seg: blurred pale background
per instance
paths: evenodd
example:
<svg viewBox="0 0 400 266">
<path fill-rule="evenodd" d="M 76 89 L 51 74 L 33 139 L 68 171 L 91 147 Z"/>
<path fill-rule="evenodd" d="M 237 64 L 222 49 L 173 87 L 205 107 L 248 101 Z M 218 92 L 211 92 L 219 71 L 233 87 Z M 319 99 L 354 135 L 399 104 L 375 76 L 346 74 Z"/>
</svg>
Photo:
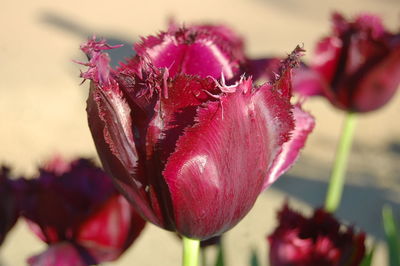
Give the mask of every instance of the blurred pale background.
<svg viewBox="0 0 400 266">
<path fill-rule="evenodd" d="M 79 50 L 80 43 L 93 34 L 109 39 L 111 43 L 123 43 L 127 46 L 113 55 L 120 60 L 124 53 L 131 53 L 130 45 L 142 35 L 153 34 L 165 28 L 170 17 L 179 22 L 222 22 L 231 26 L 246 38 L 247 52 L 254 57 L 267 54 L 283 55 L 302 42 L 308 51 L 306 58 L 310 58 L 316 40 L 330 31 L 329 15 L 334 9 L 352 15 L 365 11 L 380 14 L 389 28 L 398 31 L 400 24 L 400 0 L 338 0 L 334 1 L 290 0 L 249 0 L 191 1 L 185 0 L 159 1 L 53 1 L 47 0 L 25 1 L 6 1 L 2 2 L 0 14 L 1 33 L 0 50 L 0 122 L 2 126 L 0 133 L 0 162 L 14 166 L 16 175 L 33 175 L 38 164 L 55 152 L 68 156 L 97 156 L 86 124 L 85 101 L 88 89 L 87 84 L 80 86 L 79 71 L 82 67 L 72 63 L 72 59 L 85 60 Z M 251 249 L 259 254 L 261 262 L 266 265 L 267 247 L 265 236 L 276 226 L 275 213 L 286 197 L 290 197 L 292 204 L 308 214 L 311 207 L 322 205 L 330 167 L 343 115 L 320 98 L 307 102 L 306 107 L 316 117 L 317 125 L 297 165 L 261 196 L 250 214 L 236 227 L 226 234 L 225 240 L 228 265 L 237 266 L 249 265 Z M 384 245 L 380 219 L 381 207 L 386 202 L 393 205 L 397 214 L 400 209 L 399 183 L 400 171 L 400 134 L 399 115 L 400 93 L 388 105 L 378 111 L 359 118 L 357 132 L 348 174 L 348 185 L 344 193 L 344 203 L 337 214 L 344 221 L 356 224 L 366 230 L 371 238 L 379 243 L 378 252 L 374 265 L 385 265 Z M 174 266 L 180 264 L 180 244 L 173 235 L 149 225 L 137 241 L 115 265 L 157 265 Z M 14 266 L 25 265 L 26 257 L 44 250 L 45 245 L 28 232 L 22 219 L 8 236 L 0 251 L 0 265 Z"/>
</svg>

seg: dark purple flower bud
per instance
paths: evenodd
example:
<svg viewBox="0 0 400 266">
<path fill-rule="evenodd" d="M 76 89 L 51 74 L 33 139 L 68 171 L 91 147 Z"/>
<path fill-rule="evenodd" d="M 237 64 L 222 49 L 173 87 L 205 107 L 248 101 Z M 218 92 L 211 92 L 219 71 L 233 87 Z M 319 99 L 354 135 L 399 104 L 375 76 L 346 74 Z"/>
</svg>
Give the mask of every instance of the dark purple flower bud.
<svg viewBox="0 0 400 266">
<path fill-rule="evenodd" d="M 68 162 L 56 157 L 41 169 L 39 177 L 34 179 L 25 180 L 23 188 L 22 209 L 22 214 L 26 219 L 31 229 L 45 242 L 50 246 L 46 251 L 29 259 L 30 265 L 89 265 L 117 259 L 132 243 L 143 229 L 145 222 L 133 209 L 124 197 L 117 192 L 112 183 L 111 179 L 99 168 L 94 165 L 91 161 L 84 159 Z M 74 262 L 77 264 L 67 264 Z"/>
<path fill-rule="evenodd" d="M 10 169 L 4 166 L 0 167 L 0 246 L 3 242 L 7 234 L 15 224 L 18 218 L 19 214 L 19 207 L 18 192 L 16 182 L 10 178 Z"/>
<path fill-rule="evenodd" d="M 387 31 L 382 24 L 379 17 L 367 14 L 360 15 L 353 21 L 348 21 L 338 13 L 334 13 L 332 17 L 333 25 L 333 30 L 331 35 L 321 40 L 317 45 L 315 55 L 309 67 L 300 68 L 295 76 L 294 89 L 305 95 L 324 95 L 333 105 L 346 111 L 365 112 L 376 110 L 385 104 L 393 97 L 400 83 L 400 46 L 399 37 Z"/>
<path fill-rule="evenodd" d="M 317 209 L 311 218 L 307 218 L 292 210 L 285 204 L 283 208 L 278 214 L 278 226 L 275 230 L 268 238 L 270 249 L 269 260 L 271 266 L 358 266 L 363 258 L 365 251 L 365 247 L 364 243 L 365 237 L 365 233 L 354 233 L 353 229 L 340 224 L 331 214 L 326 212 L 322 209 Z"/>
<path fill-rule="evenodd" d="M 155 37 L 150 36 L 137 45 L 137 55 L 126 64 L 117 69 L 99 67 L 107 56 L 99 48 L 87 53 L 90 57 L 89 68 L 82 76 L 92 81 L 87 106 L 89 125 L 96 147 L 105 170 L 113 176 L 119 188 L 140 213 L 149 221 L 163 228 L 191 238 L 206 239 L 219 235 L 236 225 L 249 211 L 260 193 L 293 164 L 314 124 L 313 118 L 298 107 L 293 108 L 290 102 L 291 92 L 291 70 L 297 63 L 301 51 L 299 47 L 283 65 L 273 82 L 256 87 L 250 78 L 232 79 L 243 74 L 236 66 L 238 59 L 233 56 L 232 49 L 238 49 L 239 45 L 231 35 L 222 35 L 220 29 L 199 26 L 192 28 L 174 29 Z M 225 84 L 225 78 L 230 78 L 229 85 Z"/>
</svg>

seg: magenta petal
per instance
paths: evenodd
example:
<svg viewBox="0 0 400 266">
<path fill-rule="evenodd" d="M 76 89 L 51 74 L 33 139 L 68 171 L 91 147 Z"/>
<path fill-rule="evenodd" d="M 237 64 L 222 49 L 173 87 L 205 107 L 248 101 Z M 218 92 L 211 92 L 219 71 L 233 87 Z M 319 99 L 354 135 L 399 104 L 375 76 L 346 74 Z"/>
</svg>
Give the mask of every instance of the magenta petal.
<svg viewBox="0 0 400 266">
<path fill-rule="evenodd" d="M 145 226 L 145 222 L 132 208 L 128 201 L 121 195 L 117 195 L 109 199 L 99 212 L 96 213 L 80 226 L 79 232 L 76 238 L 80 245 L 87 249 L 96 261 L 102 262 L 107 261 L 112 261 L 118 258 L 132 243 L 137 237 Z"/>
<path fill-rule="evenodd" d="M 155 67 L 168 69 L 170 76 L 174 76 L 180 73 L 192 75 L 198 75 L 202 77 L 211 76 L 218 79 L 222 74 L 228 79 L 233 77 L 238 67 L 236 59 L 231 57 L 233 47 L 231 47 L 222 40 L 210 36 L 210 33 L 204 32 L 194 28 L 184 29 L 184 28 L 165 33 L 161 33 L 158 37 L 151 36 L 143 40 L 141 44 L 135 45 L 135 49 L 139 56 L 150 59 Z"/>
<path fill-rule="evenodd" d="M 299 105 L 294 107 L 293 112 L 295 123 L 295 129 L 291 133 L 291 137 L 289 141 L 284 143 L 281 150 L 279 154 L 275 159 L 268 173 L 268 178 L 264 181 L 263 189 L 268 188 L 273 182 L 293 165 L 298 157 L 300 153 L 300 151 L 304 146 L 308 136 L 314 128 L 315 122 L 313 117 L 308 113 L 302 110 Z"/>
<path fill-rule="evenodd" d="M 195 238 L 203 238 L 218 235 L 231 228 L 244 217 L 253 205 L 261 190 L 268 168 L 279 150 L 280 140 L 285 130 L 290 130 L 291 118 L 289 111 L 290 107 L 285 105 L 286 101 L 281 104 L 267 85 L 253 92 L 251 80 L 245 80 L 238 85 L 235 92 L 222 97 L 221 102 L 211 102 L 198 110 L 197 124 L 187 130 L 178 140 L 175 151 L 170 157 L 165 168 L 164 175 L 170 190 L 174 209 L 175 220 L 178 233 Z"/>
<path fill-rule="evenodd" d="M 361 30 L 367 31 L 371 31 L 371 33 L 372 37 L 376 39 L 380 37 L 385 33 L 385 29 L 381 18 L 378 16 L 371 14 L 361 14 L 356 18 L 355 23 L 357 27 Z"/>
<path fill-rule="evenodd" d="M 293 87 L 293 91 L 304 97 L 308 97 L 312 96 L 323 95 L 326 90 L 328 85 L 318 72 L 312 69 L 305 66 L 303 66 L 294 70 L 292 82 Z"/>
<path fill-rule="evenodd" d="M 61 242 L 61 243 L 50 245 L 46 251 L 38 255 L 28 258 L 27 262 L 29 266 L 56 266 L 54 265 L 61 266 L 86 266 L 88 265 L 81 257 L 78 251 L 75 246 L 67 242 Z"/>
<path fill-rule="evenodd" d="M 339 62 L 340 56 L 342 49 L 343 44 L 341 39 L 337 37 L 333 36 L 334 37 L 328 37 L 323 39 L 318 43 L 315 51 L 315 55 L 312 60 L 311 65 L 312 69 L 316 71 L 328 82 L 332 81 L 336 73 Z M 344 64 L 342 67 L 345 68 Z"/>
</svg>

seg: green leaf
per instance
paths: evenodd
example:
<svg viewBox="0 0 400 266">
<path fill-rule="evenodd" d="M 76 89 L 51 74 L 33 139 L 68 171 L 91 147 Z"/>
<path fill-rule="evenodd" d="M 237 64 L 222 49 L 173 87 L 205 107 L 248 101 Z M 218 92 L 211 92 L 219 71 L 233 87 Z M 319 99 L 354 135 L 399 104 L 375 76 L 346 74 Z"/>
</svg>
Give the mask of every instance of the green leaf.
<svg viewBox="0 0 400 266">
<path fill-rule="evenodd" d="M 361 266 L 371 266 L 372 261 L 375 249 L 375 246 L 373 246 L 369 252 L 364 257 L 360 265 Z"/>
<path fill-rule="evenodd" d="M 398 234 L 398 230 L 394 218 L 392 210 L 393 209 L 389 206 L 385 205 L 383 208 L 382 214 L 383 218 L 383 224 L 389 251 L 389 265 L 392 266 L 400 266 L 400 243 Z"/>
<path fill-rule="evenodd" d="M 259 260 L 258 257 L 256 250 L 253 249 L 251 253 L 250 262 L 250 266 L 260 266 Z"/>
</svg>

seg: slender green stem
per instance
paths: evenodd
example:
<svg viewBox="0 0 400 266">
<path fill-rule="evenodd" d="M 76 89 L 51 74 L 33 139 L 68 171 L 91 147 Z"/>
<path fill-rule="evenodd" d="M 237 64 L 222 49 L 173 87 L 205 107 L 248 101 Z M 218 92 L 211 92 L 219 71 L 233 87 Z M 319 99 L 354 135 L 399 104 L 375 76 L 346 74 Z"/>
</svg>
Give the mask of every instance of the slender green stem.
<svg viewBox="0 0 400 266">
<path fill-rule="evenodd" d="M 208 265 L 207 262 L 206 248 L 200 248 L 201 260 L 201 266 L 206 266 Z"/>
<path fill-rule="evenodd" d="M 182 236 L 183 244 L 183 256 L 182 265 L 185 266 L 198 266 L 199 259 L 200 241 L 200 240 L 191 239 L 186 237 Z"/>
<path fill-rule="evenodd" d="M 346 116 L 341 137 L 338 146 L 336 153 L 336 156 L 331 175 L 325 203 L 325 209 L 330 212 L 334 212 L 339 206 L 342 195 L 343 188 L 345 180 L 345 175 L 347 164 L 352 142 L 355 129 L 356 114 L 349 112 Z"/>
</svg>

